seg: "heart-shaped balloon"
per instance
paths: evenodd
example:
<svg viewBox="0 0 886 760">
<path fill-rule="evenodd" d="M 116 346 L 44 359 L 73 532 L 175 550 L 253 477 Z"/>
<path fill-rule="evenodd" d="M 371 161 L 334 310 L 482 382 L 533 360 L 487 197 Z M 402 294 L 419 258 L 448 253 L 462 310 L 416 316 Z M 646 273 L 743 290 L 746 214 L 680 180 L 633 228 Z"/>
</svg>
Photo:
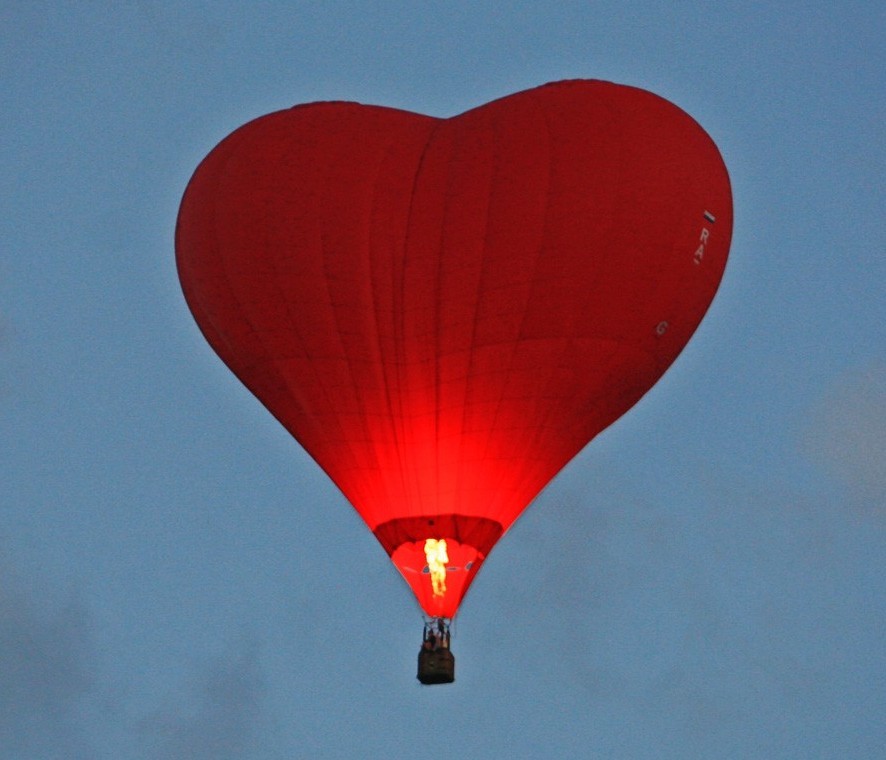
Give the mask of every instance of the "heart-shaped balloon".
<svg viewBox="0 0 886 760">
<path fill-rule="evenodd" d="M 179 274 L 188 303 L 205 337 L 227 365 L 324 469 L 367 523 L 431 616 L 451 617 L 490 549 L 536 495 L 580 449 L 634 404 L 673 362 L 699 324 L 721 280 L 731 236 L 732 214 L 728 175 L 715 144 L 693 119 L 671 103 L 639 89 L 596 81 L 563 81 L 512 95 L 447 119 L 346 102 L 313 103 L 259 117 L 225 138 L 198 167 L 183 198 L 176 235 Z"/>
</svg>

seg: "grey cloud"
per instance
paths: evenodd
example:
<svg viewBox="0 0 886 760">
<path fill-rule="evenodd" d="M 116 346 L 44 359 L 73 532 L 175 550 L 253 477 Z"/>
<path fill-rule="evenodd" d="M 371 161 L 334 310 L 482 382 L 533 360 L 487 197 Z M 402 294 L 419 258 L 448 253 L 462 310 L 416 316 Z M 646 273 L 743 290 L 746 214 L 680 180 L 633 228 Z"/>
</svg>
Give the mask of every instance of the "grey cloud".
<svg viewBox="0 0 886 760">
<path fill-rule="evenodd" d="M 877 364 L 845 374 L 811 411 L 811 417 L 802 436 L 802 447 L 811 459 L 864 495 L 882 499 L 886 494 L 886 364 Z"/>
<path fill-rule="evenodd" d="M 11 587 L 9 575 L 5 572 L 0 587 L 0 758 L 7 760 L 92 757 L 82 732 L 82 715 L 93 686 L 90 620 L 84 608 L 78 602 L 69 602 L 57 609 L 42 609 L 35 596 Z"/>
<path fill-rule="evenodd" d="M 252 756 L 262 701 L 264 684 L 254 646 L 249 643 L 244 643 L 226 656 L 209 663 L 184 686 L 184 693 L 142 722 L 140 728 L 147 757 L 151 760 L 203 760 L 231 760 Z"/>
</svg>

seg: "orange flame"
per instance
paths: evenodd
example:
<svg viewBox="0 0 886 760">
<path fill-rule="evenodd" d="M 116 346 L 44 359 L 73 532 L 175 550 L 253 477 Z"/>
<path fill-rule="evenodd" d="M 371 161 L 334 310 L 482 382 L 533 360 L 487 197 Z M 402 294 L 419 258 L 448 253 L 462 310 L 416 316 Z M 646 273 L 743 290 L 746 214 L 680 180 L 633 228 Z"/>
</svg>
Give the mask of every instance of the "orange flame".
<svg viewBox="0 0 886 760">
<path fill-rule="evenodd" d="M 446 591 L 446 568 L 449 561 L 445 539 L 436 539 L 430 538 L 426 540 L 424 548 L 427 562 L 431 577 L 433 592 L 434 597 L 441 597 L 445 595 Z"/>
</svg>

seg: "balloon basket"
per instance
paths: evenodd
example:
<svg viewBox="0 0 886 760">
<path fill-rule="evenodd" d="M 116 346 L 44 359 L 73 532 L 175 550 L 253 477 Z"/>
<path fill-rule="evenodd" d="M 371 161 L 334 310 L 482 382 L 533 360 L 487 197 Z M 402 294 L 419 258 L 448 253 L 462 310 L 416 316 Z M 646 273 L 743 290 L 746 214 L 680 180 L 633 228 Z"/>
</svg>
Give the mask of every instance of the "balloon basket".
<svg viewBox="0 0 886 760">
<path fill-rule="evenodd" d="M 424 685 L 446 684 L 454 682 L 455 659 L 450 649 L 450 634 L 448 621 L 441 617 L 425 623 L 421 648 L 418 655 L 418 666 L 417 679 Z"/>
</svg>

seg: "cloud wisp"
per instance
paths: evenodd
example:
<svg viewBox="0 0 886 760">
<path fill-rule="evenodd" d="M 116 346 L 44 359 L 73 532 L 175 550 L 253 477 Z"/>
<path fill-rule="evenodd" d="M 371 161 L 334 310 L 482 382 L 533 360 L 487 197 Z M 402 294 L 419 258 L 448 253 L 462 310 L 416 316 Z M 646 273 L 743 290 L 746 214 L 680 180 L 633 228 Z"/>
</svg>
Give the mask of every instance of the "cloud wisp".
<svg viewBox="0 0 886 760">
<path fill-rule="evenodd" d="M 54 609 L 45 609 L 34 595 L 19 589 L 7 574 L 0 586 L 0 755 L 1 759 L 57 757 L 84 758 L 92 757 L 82 726 L 82 716 L 94 685 L 94 669 L 90 618 L 84 607 L 74 600 Z"/>
<path fill-rule="evenodd" d="M 169 699 L 168 703 L 141 722 L 139 728 L 146 754 L 152 760 L 176 760 L 187 757 L 193 760 L 230 760 L 251 756 L 256 737 L 257 724 L 260 717 L 264 688 L 256 647 L 247 642 L 235 648 L 225 656 L 209 662 L 184 685 L 183 693 Z"/>
<path fill-rule="evenodd" d="M 838 381 L 811 410 L 810 420 L 802 434 L 801 445 L 806 454 L 828 472 L 845 482 L 852 491 L 864 498 L 870 498 L 883 503 L 886 498 L 886 443 L 886 364 L 880 363 L 846 373 Z"/>
</svg>

